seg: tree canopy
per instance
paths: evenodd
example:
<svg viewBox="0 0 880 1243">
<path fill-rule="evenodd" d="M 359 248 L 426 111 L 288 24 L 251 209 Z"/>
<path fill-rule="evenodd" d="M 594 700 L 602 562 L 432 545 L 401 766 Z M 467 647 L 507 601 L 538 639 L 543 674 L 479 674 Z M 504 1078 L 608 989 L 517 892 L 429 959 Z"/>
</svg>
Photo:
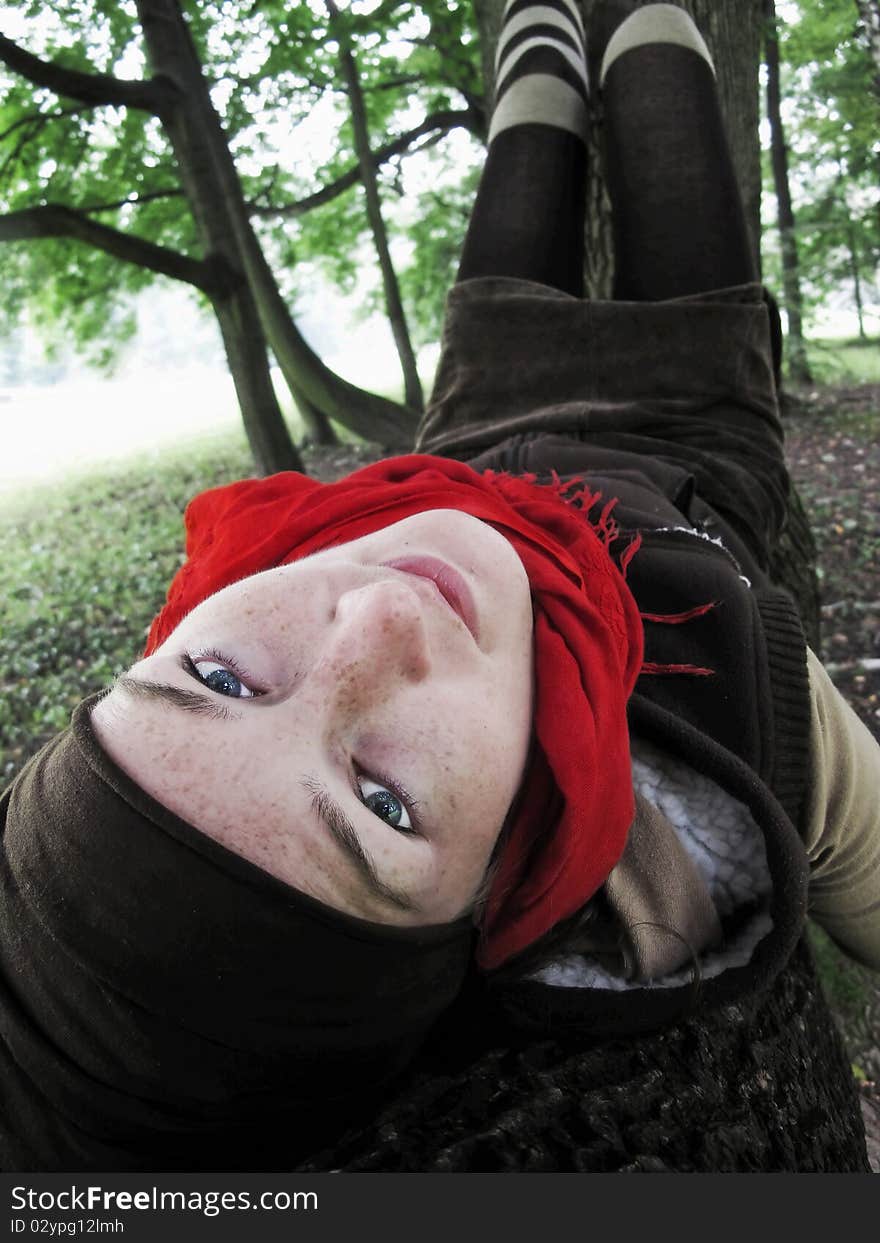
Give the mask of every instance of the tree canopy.
<svg viewBox="0 0 880 1243">
<path fill-rule="evenodd" d="M 199 243 L 174 160 L 157 118 L 137 107 L 137 88 L 148 71 L 135 5 L 127 0 L 61 0 L 50 9 L 37 1 L 7 8 L 10 17 L 18 15 L 19 45 L 33 55 L 85 73 L 112 75 L 131 89 L 110 91 L 118 102 L 72 100 L 48 86 L 27 80 L 8 57 L 0 116 L 3 151 L 0 187 L 6 212 L 53 205 L 77 212 L 79 238 L 98 240 L 90 224 L 115 226 L 132 240 L 130 265 L 104 250 L 69 246 L 69 238 L 0 251 L 5 289 L 31 298 L 40 319 L 61 324 L 67 336 L 105 352 L 132 322 L 127 295 L 153 279 L 153 269 L 139 267 L 136 241 L 150 241 L 176 253 L 167 256 L 168 274 L 186 280 L 188 272 L 178 257 L 199 255 Z M 324 3 L 198 1 L 183 6 L 236 162 L 248 205 L 272 254 L 286 296 L 296 300 L 298 262 L 317 260 L 343 289 L 354 287 L 367 228 L 347 101 Z M 350 23 L 383 189 L 392 203 L 403 195 L 405 156 L 432 145 L 439 164 L 451 162 L 438 141 L 457 128 L 481 140 L 484 124 L 478 50 L 470 5 L 385 3 L 352 6 Z M 410 193 L 405 214 L 407 234 L 418 244 L 408 249 L 405 278 L 420 339 L 436 334 L 439 301 L 461 231 L 469 187 L 453 186 L 448 198 L 436 185 Z M 297 131 L 319 108 L 329 140 L 323 150 L 302 151 Z M 7 294 L 3 310 L 18 310 Z"/>
</svg>

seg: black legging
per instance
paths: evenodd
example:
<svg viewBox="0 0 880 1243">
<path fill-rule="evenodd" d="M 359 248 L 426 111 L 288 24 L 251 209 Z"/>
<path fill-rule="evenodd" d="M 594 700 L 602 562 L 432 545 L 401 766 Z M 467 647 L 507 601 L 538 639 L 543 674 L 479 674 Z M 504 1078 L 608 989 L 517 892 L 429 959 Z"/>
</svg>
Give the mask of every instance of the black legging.
<svg viewBox="0 0 880 1243">
<path fill-rule="evenodd" d="M 654 301 L 749 283 L 759 278 L 723 124 L 714 74 L 705 60 L 689 49 L 672 44 L 649 44 L 628 51 L 610 66 L 603 88 L 603 141 L 606 177 L 613 210 L 616 274 L 614 293 L 616 299 Z M 501 132 L 491 143 L 464 245 L 458 277 L 509 276 L 533 280 L 582 297 L 586 159 L 584 146 L 572 133 L 545 125 L 526 124 Z"/>
<path fill-rule="evenodd" d="M 434 391 L 417 436 L 417 450 L 493 466 L 496 446 L 509 441 L 512 454 L 548 433 L 585 448 L 576 472 L 590 469 L 589 452 L 623 452 L 663 459 L 690 474 L 701 501 L 723 516 L 759 565 L 765 567 L 785 517 L 789 485 L 776 400 L 781 336 L 772 302 L 769 319 L 762 315 L 756 267 L 721 119 L 714 73 L 703 56 L 676 44 L 648 44 L 623 52 L 608 70 L 603 90 L 606 173 L 612 202 L 617 269 L 614 302 L 581 302 L 586 164 L 584 144 L 567 130 L 533 122 L 501 130 L 491 143 L 459 266 L 459 281 L 449 301 Z M 478 278 L 500 277 L 536 282 L 535 289 L 513 283 L 509 289 Z M 704 310 L 668 299 L 703 297 Z M 544 298 L 540 286 L 572 296 Z M 517 459 L 502 468 L 531 470 Z M 777 370 L 775 387 L 765 364 Z"/>
</svg>

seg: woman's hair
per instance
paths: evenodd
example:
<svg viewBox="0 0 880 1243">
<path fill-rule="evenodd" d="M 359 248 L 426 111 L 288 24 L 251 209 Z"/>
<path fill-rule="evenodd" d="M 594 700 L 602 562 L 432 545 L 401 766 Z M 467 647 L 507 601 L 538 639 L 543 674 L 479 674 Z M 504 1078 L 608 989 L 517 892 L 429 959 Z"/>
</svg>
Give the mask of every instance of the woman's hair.
<svg viewBox="0 0 880 1243">
<path fill-rule="evenodd" d="M 531 975 L 561 957 L 577 954 L 586 954 L 612 969 L 615 974 L 628 973 L 633 966 L 623 928 L 615 917 L 601 889 L 583 908 L 557 923 L 535 942 L 495 971 L 492 976 L 500 981 Z"/>
</svg>

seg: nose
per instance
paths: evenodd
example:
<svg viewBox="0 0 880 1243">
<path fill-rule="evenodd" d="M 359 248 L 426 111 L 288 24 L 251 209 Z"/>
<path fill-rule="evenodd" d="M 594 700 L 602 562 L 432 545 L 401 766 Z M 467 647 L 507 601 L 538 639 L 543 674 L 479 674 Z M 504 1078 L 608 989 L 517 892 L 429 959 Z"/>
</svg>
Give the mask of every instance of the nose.
<svg viewBox="0 0 880 1243">
<path fill-rule="evenodd" d="M 424 604 L 414 589 L 402 581 L 382 580 L 344 593 L 338 598 L 326 658 L 332 666 L 339 687 L 346 686 L 351 694 L 363 695 L 375 700 L 401 682 L 420 682 L 429 676 L 431 660 L 424 618 Z"/>
</svg>

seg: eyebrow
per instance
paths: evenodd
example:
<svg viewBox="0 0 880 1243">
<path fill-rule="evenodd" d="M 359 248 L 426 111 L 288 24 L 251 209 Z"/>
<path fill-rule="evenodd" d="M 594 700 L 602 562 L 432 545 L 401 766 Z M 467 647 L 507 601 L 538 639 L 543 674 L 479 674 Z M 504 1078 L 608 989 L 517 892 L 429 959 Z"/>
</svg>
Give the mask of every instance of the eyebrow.
<svg viewBox="0 0 880 1243">
<path fill-rule="evenodd" d="M 304 774 L 300 777 L 300 783 L 311 797 L 311 806 L 338 844 L 353 862 L 359 874 L 373 895 L 401 910 L 421 914 L 421 908 L 405 893 L 381 880 L 372 857 L 364 848 L 348 815 L 331 795 L 325 786 L 312 776 Z M 160 701 L 188 712 L 224 720 L 240 715 L 231 713 L 226 706 L 196 691 L 170 684 L 120 675 L 114 684 L 121 689 L 141 698 Z"/>
<path fill-rule="evenodd" d="M 230 719 L 233 715 L 226 705 L 194 690 L 179 687 L 173 684 L 135 678 L 125 675 L 121 675 L 116 679 L 115 686 L 139 698 L 160 701 L 182 710 L 216 719 Z"/>
<path fill-rule="evenodd" d="M 303 773 L 298 781 L 310 795 L 312 808 L 326 826 L 337 843 L 347 854 L 373 894 L 400 909 L 410 912 L 421 913 L 421 908 L 404 892 L 382 881 L 379 876 L 374 861 L 363 846 L 350 819 L 344 810 L 333 798 L 325 786 L 312 776 Z"/>
</svg>

